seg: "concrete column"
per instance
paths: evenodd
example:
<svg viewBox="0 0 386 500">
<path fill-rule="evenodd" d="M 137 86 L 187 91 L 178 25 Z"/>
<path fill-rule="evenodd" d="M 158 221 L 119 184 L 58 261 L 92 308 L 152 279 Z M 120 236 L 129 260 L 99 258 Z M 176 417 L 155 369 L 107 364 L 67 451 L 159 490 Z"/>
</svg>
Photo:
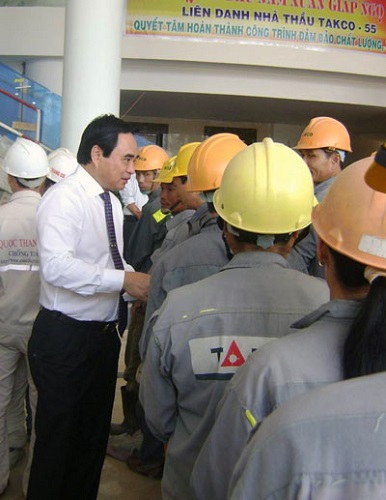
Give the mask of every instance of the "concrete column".
<svg viewBox="0 0 386 500">
<path fill-rule="evenodd" d="M 101 114 L 108 113 L 119 115 L 121 60 L 121 44 L 124 27 L 124 0 L 68 0 L 66 5 L 63 86 L 61 144 L 76 153 L 82 132 L 85 127 L 92 119 Z"/>
</svg>

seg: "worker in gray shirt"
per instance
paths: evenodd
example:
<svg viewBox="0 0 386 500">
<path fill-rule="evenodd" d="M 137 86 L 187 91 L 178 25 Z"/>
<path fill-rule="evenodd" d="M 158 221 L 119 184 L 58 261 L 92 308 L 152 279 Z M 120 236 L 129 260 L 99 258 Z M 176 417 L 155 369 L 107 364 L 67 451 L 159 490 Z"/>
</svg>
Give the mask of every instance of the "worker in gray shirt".
<svg viewBox="0 0 386 500">
<path fill-rule="evenodd" d="M 189 226 L 188 222 L 195 214 L 196 209 L 203 204 L 198 192 L 187 191 L 187 173 L 189 161 L 194 151 L 200 143 L 198 142 L 193 142 L 182 145 L 175 157 L 171 158 L 161 171 L 155 181 L 159 182 L 161 186 L 161 205 L 165 201 L 168 207 L 167 212 L 171 213 L 172 217 L 166 221 L 166 234 L 161 246 L 152 253 L 151 260 L 153 266 L 162 255 L 178 244 L 186 240 L 189 236 Z"/>
<path fill-rule="evenodd" d="M 146 309 L 145 326 L 141 341 L 141 354 L 145 352 L 148 339 L 146 325 L 152 314 L 161 306 L 169 291 L 181 286 L 192 283 L 218 272 L 223 265 L 230 260 L 223 243 L 221 232 L 217 225 L 217 214 L 213 205 L 213 193 L 220 185 L 223 173 L 229 161 L 247 145 L 235 134 L 222 133 L 213 135 L 204 141 L 194 150 L 188 165 L 188 174 L 187 191 L 202 193 L 203 203 L 189 221 L 189 238 L 173 248 L 158 260 L 151 270 L 151 288 Z"/>
<path fill-rule="evenodd" d="M 315 196 L 319 202 L 323 199 L 330 186 L 342 169 L 347 153 L 351 151 L 350 137 L 348 131 L 342 123 L 330 117 L 317 117 L 312 119 L 303 131 L 295 148 L 300 154 L 309 167 L 313 179 Z M 311 225 L 309 234 L 296 244 L 288 259 L 289 265 L 294 268 L 311 275 L 324 278 L 324 269 L 318 263 L 316 255 L 317 239 L 313 226 Z"/>
<path fill-rule="evenodd" d="M 383 500 L 386 496 L 386 477 L 385 473 L 386 449 L 381 445 L 386 439 L 386 423 L 384 417 L 386 402 L 385 390 L 386 373 L 373 375 L 327 385 L 311 391 L 286 403 L 265 420 L 240 457 L 231 480 L 229 499 L 238 500 L 242 498 L 288 500 L 296 500 L 300 498 L 357 499 Z"/>
<path fill-rule="evenodd" d="M 223 226 L 223 235 L 234 257 L 218 273 L 198 282 L 171 291 L 160 309 L 152 318 L 151 335 L 145 357 L 140 382 L 140 395 L 149 427 L 157 437 L 168 444 L 162 486 L 163 498 L 194 498 L 189 485 L 190 474 L 197 455 L 213 423 L 216 406 L 229 380 L 252 352 L 273 339 L 286 333 L 291 323 L 328 299 L 328 289 L 325 282 L 288 268 L 286 258 L 301 230 L 309 224 L 314 201 L 312 178 L 303 160 L 292 149 L 265 138 L 262 143 L 256 143 L 240 151 L 228 164 L 223 176 L 220 188 L 214 194 L 214 205 Z"/>
<path fill-rule="evenodd" d="M 386 259 L 376 254 L 376 243 L 385 239 L 386 227 L 382 217 L 386 207 L 386 195 L 373 191 L 364 183 L 364 174 L 371 162 L 371 158 L 366 158 L 346 168 L 337 178 L 321 203 L 313 211 L 313 223 L 318 236 L 318 257 L 324 264 L 326 271 L 326 280 L 330 290 L 330 301 L 293 325 L 299 331 L 274 342 L 253 353 L 228 385 L 225 393 L 217 408 L 215 422 L 196 462 L 191 479 L 196 496 L 201 499 L 226 499 L 231 474 L 237 461 L 250 438 L 263 420 L 278 406 L 284 402 L 313 388 L 345 378 L 345 359 L 354 360 L 355 356 L 351 353 L 345 358 L 344 354 L 350 338 L 349 331 L 353 328 L 365 305 L 370 286 L 367 278 L 368 266 L 376 266 L 386 270 Z M 362 337 L 352 348 L 357 353 Z"/>
</svg>

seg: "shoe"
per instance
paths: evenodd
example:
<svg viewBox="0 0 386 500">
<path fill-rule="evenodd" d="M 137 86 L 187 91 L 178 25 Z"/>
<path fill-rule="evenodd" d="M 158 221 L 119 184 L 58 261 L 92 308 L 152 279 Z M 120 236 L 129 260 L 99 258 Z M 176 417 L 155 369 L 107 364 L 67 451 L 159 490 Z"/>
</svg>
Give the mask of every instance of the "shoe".
<svg viewBox="0 0 386 500">
<path fill-rule="evenodd" d="M 144 463 L 137 453 L 134 452 L 128 459 L 127 462 L 128 467 L 134 472 L 155 479 L 162 479 L 164 464 L 164 458 L 154 463 Z"/>
<path fill-rule="evenodd" d="M 143 441 L 143 437 L 142 432 L 138 431 L 132 435 L 126 434 L 122 434 L 110 437 L 108 443 L 106 454 L 120 461 L 127 462 L 128 458 L 136 451 L 140 449 Z"/>
<path fill-rule="evenodd" d="M 18 463 L 24 459 L 25 455 L 25 451 L 24 447 L 20 448 L 21 447 L 14 447 L 16 448 L 11 447 L 10 449 L 9 447 L 9 459 L 10 469 L 14 468 Z"/>
</svg>

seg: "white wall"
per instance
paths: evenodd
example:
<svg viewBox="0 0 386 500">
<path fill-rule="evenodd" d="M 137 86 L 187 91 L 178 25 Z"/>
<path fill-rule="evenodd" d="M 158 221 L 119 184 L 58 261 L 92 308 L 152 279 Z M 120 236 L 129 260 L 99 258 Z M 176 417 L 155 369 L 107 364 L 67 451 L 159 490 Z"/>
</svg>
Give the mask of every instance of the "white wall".
<svg viewBox="0 0 386 500">
<path fill-rule="evenodd" d="M 189 62 L 184 61 L 164 60 L 123 59 L 122 66 L 121 88 L 128 89 L 140 89 L 144 91 L 159 90 L 173 92 L 190 92 L 231 95 L 256 96 L 271 98 L 310 100 L 365 105 L 386 106 L 385 78 L 317 71 L 309 71 L 301 69 L 270 68 L 262 66 Z"/>
</svg>

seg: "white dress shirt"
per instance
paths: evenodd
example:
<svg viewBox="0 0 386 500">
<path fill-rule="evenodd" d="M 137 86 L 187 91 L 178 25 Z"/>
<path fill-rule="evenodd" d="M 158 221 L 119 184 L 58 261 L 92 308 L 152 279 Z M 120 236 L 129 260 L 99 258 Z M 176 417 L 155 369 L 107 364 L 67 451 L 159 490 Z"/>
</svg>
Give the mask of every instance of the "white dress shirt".
<svg viewBox="0 0 386 500">
<path fill-rule="evenodd" d="M 147 203 L 149 198 L 148 195 L 141 192 L 135 175 L 132 175 L 126 185 L 124 189 L 120 191 L 120 195 L 124 206 L 123 211 L 124 215 L 133 215 L 127 207 L 130 204 L 135 203 L 138 209 L 142 210 L 142 207 Z"/>
<path fill-rule="evenodd" d="M 49 189 L 42 198 L 37 215 L 38 246 L 41 270 L 41 282 L 40 303 L 46 309 L 59 311 L 78 320 L 115 321 L 118 315 L 118 298 L 124 282 L 124 271 L 115 269 L 110 250 L 104 212 L 104 203 L 99 195 L 104 191 L 95 179 L 80 165 L 76 172 Z M 119 200 L 110 192 L 118 248 L 122 256 L 123 240 L 122 233 L 123 215 Z M 124 262 L 125 270 L 134 270 Z"/>
</svg>

